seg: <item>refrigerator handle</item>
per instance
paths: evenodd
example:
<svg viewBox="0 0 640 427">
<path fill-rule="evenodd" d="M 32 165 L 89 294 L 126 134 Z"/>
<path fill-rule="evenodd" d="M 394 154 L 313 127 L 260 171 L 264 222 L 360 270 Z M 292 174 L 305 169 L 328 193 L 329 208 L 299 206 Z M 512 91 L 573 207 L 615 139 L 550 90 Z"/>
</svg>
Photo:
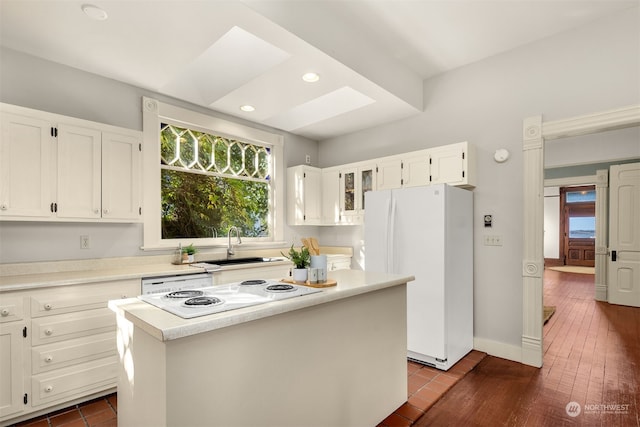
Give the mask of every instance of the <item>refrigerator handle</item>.
<svg viewBox="0 0 640 427">
<path fill-rule="evenodd" d="M 394 251 L 395 241 L 394 236 L 395 226 L 396 204 L 395 198 L 392 198 L 390 210 L 389 233 L 387 234 L 388 238 L 387 243 L 387 273 L 395 273 L 395 255 Z"/>
</svg>

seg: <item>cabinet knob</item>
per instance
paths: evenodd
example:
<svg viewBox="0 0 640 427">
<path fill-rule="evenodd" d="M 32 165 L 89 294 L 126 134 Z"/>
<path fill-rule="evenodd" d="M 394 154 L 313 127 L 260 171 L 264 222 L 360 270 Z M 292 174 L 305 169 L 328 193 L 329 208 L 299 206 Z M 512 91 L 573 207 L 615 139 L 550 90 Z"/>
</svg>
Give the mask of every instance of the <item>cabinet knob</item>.
<svg viewBox="0 0 640 427">
<path fill-rule="evenodd" d="M 100 210 L 99 209 L 95 209 L 94 212 L 96 215 L 100 213 Z"/>
<path fill-rule="evenodd" d="M 9 309 L 8 309 L 5 308 L 0 311 L 0 315 L 4 317 L 7 317 L 10 313 Z"/>
<path fill-rule="evenodd" d="M 47 303 L 45 304 L 44 305 L 44 309 L 48 311 L 49 311 L 53 308 L 52 305 L 53 304 Z"/>
<path fill-rule="evenodd" d="M 44 330 L 45 335 L 49 336 L 53 334 L 53 330 L 51 329 L 45 329 L 45 332 Z"/>
<path fill-rule="evenodd" d="M 45 362 L 48 363 L 52 362 L 53 361 L 53 357 L 51 355 L 47 355 L 44 359 Z"/>
<path fill-rule="evenodd" d="M 0 210 L 8 210 L 8 206 L 5 204 L 1 204 L 0 206 Z"/>
<path fill-rule="evenodd" d="M 49 393 L 54 390 L 52 385 L 49 385 L 44 388 L 45 393 L 46 392 Z"/>
<path fill-rule="evenodd" d="M 103 214 L 109 214 L 109 209 L 103 209 Z"/>
</svg>

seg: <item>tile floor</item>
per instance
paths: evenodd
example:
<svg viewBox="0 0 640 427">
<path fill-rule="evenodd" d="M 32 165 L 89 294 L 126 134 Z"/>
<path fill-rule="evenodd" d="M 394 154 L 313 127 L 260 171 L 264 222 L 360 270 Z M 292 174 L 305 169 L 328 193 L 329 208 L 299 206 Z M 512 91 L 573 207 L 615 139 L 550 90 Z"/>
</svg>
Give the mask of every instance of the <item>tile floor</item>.
<svg viewBox="0 0 640 427">
<path fill-rule="evenodd" d="M 408 401 L 382 422 L 377 427 L 391 427 L 410 426 L 421 416 L 454 384 L 470 371 L 487 355 L 474 350 L 467 355 L 450 369 L 445 372 L 410 361 L 407 362 L 408 385 Z M 115 393 L 105 397 L 86 402 L 42 416 L 16 424 L 15 427 L 117 427 L 117 397 Z"/>
<path fill-rule="evenodd" d="M 408 401 L 401 406 L 378 425 L 378 427 L 405 427 L 413 425 L 440 397 L 479 363 L 487 354 L 473 350 L 446 372 L 413 362 L 408 361 Z"/>
<path fill-rule="evenodd" d="M 115 393 L 110 395 L 83 403 L 16 424 L 16 427 L 117 427 L 117 396 Z"/>
</svg>

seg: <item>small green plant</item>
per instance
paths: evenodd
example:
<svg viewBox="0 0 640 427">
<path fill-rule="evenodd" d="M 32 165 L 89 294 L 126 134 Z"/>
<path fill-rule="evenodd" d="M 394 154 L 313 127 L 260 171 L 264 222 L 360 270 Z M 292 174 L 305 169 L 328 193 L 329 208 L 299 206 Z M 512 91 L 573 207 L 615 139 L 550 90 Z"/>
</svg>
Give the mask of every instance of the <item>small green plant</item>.
<svg viewBox="0 0 640 427">
<path fill-rule="evenodd" d="M 182 252 L 187 254 L 188 255 L 194 255 L 198 250 L 192 245 L 194 244 L 190 244 L 182 249 Z"/>
<path fill-rule="evenodd" d="M 295 268 L 303 269 L 308 267 L 310 263 L 310 254 L 308 248 L 304 246 L 301 246 L 300 251 L 296 250 L 292 244 L 291 248 L 289 249 L 288 256 L 281 252 L 281 254 L 293 262 Z"/>
</svg>

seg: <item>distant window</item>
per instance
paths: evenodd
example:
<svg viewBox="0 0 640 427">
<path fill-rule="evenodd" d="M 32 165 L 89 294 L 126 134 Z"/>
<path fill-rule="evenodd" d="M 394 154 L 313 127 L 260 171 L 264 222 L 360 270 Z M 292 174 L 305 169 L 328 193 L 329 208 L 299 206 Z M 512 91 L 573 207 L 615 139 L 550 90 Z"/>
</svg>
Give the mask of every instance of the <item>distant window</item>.
<svg viewBox="0 0 640 427">
<path fill-rule="evenodd" d="M 566 191 L 566 203 L 576 203 L 595 202 L 596 198 L 596 194 L 595 190 L 582 190 L 578 191 Z"/>
<path fill-rule="evenodd" d="M 569 216 L 569 238 L 595 239 L 595 216 Z"/>
</svg>

